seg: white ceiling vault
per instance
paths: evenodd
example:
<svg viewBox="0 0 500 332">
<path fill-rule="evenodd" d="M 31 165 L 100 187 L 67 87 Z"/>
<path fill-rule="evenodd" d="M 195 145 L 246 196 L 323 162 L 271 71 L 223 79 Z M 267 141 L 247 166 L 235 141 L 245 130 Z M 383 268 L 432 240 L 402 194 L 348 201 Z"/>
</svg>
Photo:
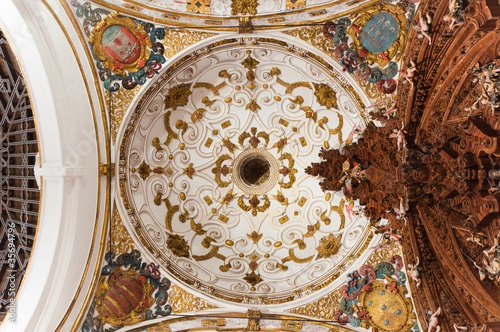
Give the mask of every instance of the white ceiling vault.
<svg viewBox="0 0 500 332">
<path fill-rule="evenodd" d="M 405 9 L 389 1 L 258 1 L 192 1 L 44 0 L 36 4 L 8 0 L 29 25 L 36 21 L 41 25 L 29 30 L 44 37 L 37 41 L 45 72 L 56 66 L 59 79 L 51 96 L 86 96 L 94 110 L 95 140 L 91 142 L 99 155 L 92 174 L 84 173 L 77 184 L 67 184 L 74 193 L 91 186 L 99 169 L 98 202 L 79 202 L 94 217 L 93 224 L 79 234 L 85 242 L 72 253 L 69 241 L 58 247 L 65 265 L 50 271 L 58 279 L 65 280 L 65 288 L 56 294 L 41 294 L 36 303 L 62 303 L 49 309 L 34 310 L 32 316 L 45 314 L 47 322 L 31 317 L 24 330 L 85 331 L 192 331 L 233 330 L 298 331 L 419 331 L 399 243 L 388 248 L 379 245 L 381 239 L 362 215 L 358 202 L 347 199 L 341 192 L 323 192 L 318 179 L 304 173 L 311 162 L 317 162 L 322 148 L 340 149 L 356 140 L 355 130 L 362 130 L 369 121 L 369 104 L 393 104 L 397 74 L 415 4 Z M 353 71 L 344 47 L 363 42 L 349 25 L 359 28 L 380 12 L 401 28 L 379 54 L 369 51 L 362 70 Z M 340 23 L 333 39 L 325 37 L 321 23 L 328 18 Z M 257 30 L 239 29 L 247 7 L 256 9 L 251 20 Z M 64 79 L 63 69 L 67 57 L 72 59 L 71 73 L 77 72 L 76 84 Z M 370 305 L 378 318 L 370 319 L 363 312 Z M 4 324 L 1 331 L 17 331 L 15 325 Z M 63 222 L 78 237 L 71 220 Z M 27 271 L 27 285 L 36 278 Z M 64 45 L 64 56 L 57 53 L 58 45 Z M 121 49 L 123 40 L 130 44 L 128 50 Z M 27 297 L 21 297 L 20 305 L 28 304 Z M 296 28 L 279 24 L 300 23 Z M 238 14 L 231 14 L 232 7 L 239 8 Z M 63 107 L 54 111 L 63 117 Z M 90 163 L 80 151 L 79 158 Z M 370 71 L 378 78 L 369 80 Z M 192 11 L 205 5 L 205 11 Z M 368 296 L 372 288 L 378 291 Z"/>
<path fill-rule="evenodd" d="M 212 295 L 244 304 L 279 303 L 310 294 L 319 285 L 328 286 L 359 251 L 368 237 L 367 220 L 363 218 L 350 218 L 344 214 L 345 199 L 341 193 L 325 195 L 315 178 L 304 173 L 311 161 L 320 161 L 318 154 L 323 146 L 341 148 L 355 126 L 364 127 L 361 109 L 353 93 L 346 89 L 347 81 L 341 78 L 340 69 L 328 69 L 313 59 L 305 58 L 274 41 L 256 43 L 254 38 L 245 38 L 240 42 L 222 41 L 208 53 L 175 65 L 176 70 L 154 82 L 154 87 L 139 100 L 139 104 L 123 123 L 125 138 L 120 145 L 121 152 L 119 174 L 120 185 L 126 189 L 123 201 L 134 213 L 128 214 L 137 232 L 141 232 L 150 250 L 159 254 L 156 260 L 181 279 Z M 245 184 L 242 163 L 253 158 L 269 163 L 269 170 L 257 178 L 254 184 Z"/>
</svg>

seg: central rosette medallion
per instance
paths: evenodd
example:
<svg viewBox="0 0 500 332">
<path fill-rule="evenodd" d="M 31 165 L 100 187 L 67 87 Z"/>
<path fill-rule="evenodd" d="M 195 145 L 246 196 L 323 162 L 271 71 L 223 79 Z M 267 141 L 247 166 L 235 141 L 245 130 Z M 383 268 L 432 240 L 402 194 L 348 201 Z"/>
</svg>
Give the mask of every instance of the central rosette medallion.
<svg viewBox="0 0 500 332">
<path fill-rule="evenodd" d="M 354 127 L 363 123 L 359 111 L 359 99 L 346 82 L 336 76 L 333 68 L 291 52 L 287 46 L 269 41 L 264 45 L 241 46 L 229 41 L 213 45 L 203 52 L 184 58 L 167 69 L 144 95 L 133 113 L 124 132 L 121 151 L 120 184 L 123 200 L 122 212 L 129 215 L 131 226 L 161 265 L 182 281 L 221 299 L 246 303 L 278 303 L 306 295 L 329 284 L 343 271 L 343 265 L 360 251 L 368 237 L 366 220 L 344 216 L 345 207 L 354 205 L 340 193 L 323 193 L 316 179 L 304 173 L 304 169 L 313 161 L 319 161 L 318 154 L 322 147 L 338 147 L 348 143 L 348 136 Z"/>
</svg>

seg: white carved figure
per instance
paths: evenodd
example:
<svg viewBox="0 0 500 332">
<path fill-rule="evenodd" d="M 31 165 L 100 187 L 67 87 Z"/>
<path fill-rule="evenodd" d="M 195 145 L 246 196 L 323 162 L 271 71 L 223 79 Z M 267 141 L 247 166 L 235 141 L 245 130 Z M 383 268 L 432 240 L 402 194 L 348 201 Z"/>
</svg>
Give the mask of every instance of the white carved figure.
<svg viewBox="0 0 500 332">
<path fill-rule="evenodd" d="M 408 269 L 407 273 L 409 277 L 413 280 L 418 290 L 419 286 L 420 288 L 421 282 L 419 270 L 419 266 L 418 268 L 419 262 L 419 257 L 416 258 L 416 263 L 414 264 L 408 264 Z"/>
<path fill-rule="evenodd" d="M 473 324 L 475 325 L 471 328 L 470 328 L 466 326 L 458 326 L 457 324 L 453 324 L 453 325 L 455 332 L 465 331 L 470 332 L 485 332 L 487 327 L 484 323 L 482 326 L 477 326 L 477 324 Z"/>
<path fill-rule="evenodd" d="M 430 310 L 427 311 L 427 315 L 429 318 L 428 332 L 437 331 L 435 332 L 440 332 L 441 330 L 441 328 L 439 324 L 439 320 L 438 317 L 441 313 L 441 308 L 439 307 L 434 313 Z"/>
<path fill-rule="evenodd" d="M 412 88 L 414 87 L 413 79 L 417 70 L 416 67 L 416 65 L 413 60 L 410 60 L 410 62 L 411 66 L 407 68 L 406 73 L 403 71 L 399 71 L 401 77 L 408 82 L 409 82 Z"/>
<path fill-rule="evenodd" d="M 430 25 L 432 21 L 432 20 L 428 13 L 426 15 L 425 20 L 422 16 L 422 14 L 423 13 L 419 12 L 419 23 L 418 25 L 414 23 L 413 22 L 413 27 L 414 27 L 418 34 L 418 38 L 422 39 L 423 38 L 427 38 L 429 42 L 429 46 L 430 45 L 432 44 L 432 40 L 428 33 L 430 30 Z"/>
</svg>

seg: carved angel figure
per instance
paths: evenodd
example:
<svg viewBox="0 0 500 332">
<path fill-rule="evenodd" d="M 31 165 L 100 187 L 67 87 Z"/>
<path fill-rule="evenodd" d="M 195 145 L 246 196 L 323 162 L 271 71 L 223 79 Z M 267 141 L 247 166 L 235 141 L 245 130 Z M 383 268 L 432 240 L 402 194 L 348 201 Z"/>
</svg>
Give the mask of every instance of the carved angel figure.
<svg viewBox="0 0 500 332">
<path fill-rule="evenodd" d="M 437 331 L 435 332 L 440 332 L 441 330 L 441 328 L 439 324 L 439 320 L 438 317 L 441 313 L 441 308 L 439 307 L 434 313 L 430 310 L 427 311 L 427 315 L 429 319 L 428 332 Z"/>
<path fill-rule="evenodd" d="M 416 70 L 417 72 L 416 66 L 413 60 L 410 60 L 410 62 L 411 66 L 407 68 L 406 72 L 400 70 L 399 73 L 402 78 L 408 82 L 409 82 L 412 88 L 414 87 L 413 79 L 415 75 Z"/>
<path fill-rule="evenodd" d="M 414 264 L 408 264 L 407 266 L 408 268 L 407 273 L 409 277 L 411 277 L 415 284 L 418 290 L 421 284 L 420 274 L 419 270 L 421 269 L 418 267 L 419 263 L 419 257 L 416 258 L 416 263 Z"/>
<path fill-rule="evenodd" d="M 484 323 L 480 328 L 475 322 L 474 327 L 470 328 L 466 326 L 458 326 L 457 324 L 453 324 L 453 325 L 455 332 L 465 331 L 470 332 L 485 332 L 487 327 Z"/>
<path fill-rule="evenodd" d="M 401 150 L 403 148 L 405 148 L 406 144 L 404 135 L 405 133 L 404 129 L 404 125 L 403 123 L 401 129 L 394 129 L 392 134 L 390 134 L 389 138 L 396 138 L 397 140 L 398 151 L 399 150 Z"/>
<path fill-rule="evenodd" d="M 459 25 L 463 23 L 464 19 L 462 13 L 463 9 L 463 5 L 462 0 L 449 0 L 449 5 L 448 5 L 450 13 L 448 15 L 444 16 L 443 20 L 446 22 L 450 22 L 449 28 L 452 29 L 456 26 L 454 25 Z"/>
<path fill-rule="evenodd" d="M 423 13 L 419 12 L 419 24 L 413 23 L 413 27 L 414 27 L 418 35 L 417 35 L 419 39 L 426 38 L 428 39 L 430 45 L 432 44 L 432 40 L 428 33 L 430 29 L 430 25 L 432 21 L 432 20 L 428 13 L 426 15 L 425 20 L 422 16 L 422 14 Z"/>
</svg>

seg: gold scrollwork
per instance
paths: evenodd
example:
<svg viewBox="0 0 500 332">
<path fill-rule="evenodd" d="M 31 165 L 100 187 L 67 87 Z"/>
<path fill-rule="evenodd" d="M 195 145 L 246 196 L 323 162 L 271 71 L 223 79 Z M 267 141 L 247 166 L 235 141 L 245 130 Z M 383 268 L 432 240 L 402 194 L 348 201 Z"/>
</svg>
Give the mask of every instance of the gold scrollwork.
<svg viewBox="0 0 500 332">
<path fill-rule="evenodd" d="M 243 195 L 238 198 L 238 205 L 242 210 L 247 212 L 250 211 L 255 218 L 257 216 L 258 212 L 265 212 L 270 206 L 270 201 L 267 196 L 268 195 L 263 195 L 264 203 L 265 204 L 260 205 L 260 201 L 256 195 L 253 195 L 249 200 L 249 205 L 246 205 L 244 201 L 244 197 Z"/>
<path fill-rule="evenodd" d="M 216 167 L 212 168 L 212 172 L 215 176 L 215 180 L 218 185 L 223 188 L 228 187 L 230 183 L 230 182 L 226 181 L 222 181 L 221 176 L 222 175 L 226 176 L 226 175 L 231 173 L 233 171 L 227 166 L 226 165 L 222 166 L 222 163 L 227 160 L 231 160 L 230 156 L 228 154 L 224 154 L 218 158 L 216 162 Z"/>
<path fill-rule="evenodd" d="M 262 131 L 261 131 L 257 133 L 257 129 L 256 127 L 252 127 L 251 129 L 251 133 L 245 132 L 238 136 L 238 142 L 242 148 L 244 141 L 248 138 L 250 138 L 249 142 L 250 144 L 253 148 L 257 148 L 257 147 L 260 142 L 261 141 L 257 138 L 259 137 L 263 138 L 265 140 L 265 144 L 264 147 L 268 147 L 267 146 L 269 142 L 269 136 L 266 132 Z"/>
<path fill-rule="evenodd" d="M 288 162 L 288 166 L 289 167 L 285 166 L 280 170 L 280 173 L 284 176 L 288 176 L 290 181 L 286 182 L 281 182 L 280 185 L 281 188 L 288 189 L 292 187 L 296 180 L 296 178 L 294 174 L 298 171 L 293 167 L 295 163 L 294 159 L 290 153 L 284 153 L 279 159 L 280 161 L 285 160 L 289 161 Z"/>
<path fill-rule="evenodd" d="M 187 292 L 182 288 L 174 284 L 170 288 L 168 293 L 169 303 L 172 307 L 172 311 L 174 314 L 199 311 L 218 308 L 217 306 L 213 304 L 195 296 Z"/>
</svg>

